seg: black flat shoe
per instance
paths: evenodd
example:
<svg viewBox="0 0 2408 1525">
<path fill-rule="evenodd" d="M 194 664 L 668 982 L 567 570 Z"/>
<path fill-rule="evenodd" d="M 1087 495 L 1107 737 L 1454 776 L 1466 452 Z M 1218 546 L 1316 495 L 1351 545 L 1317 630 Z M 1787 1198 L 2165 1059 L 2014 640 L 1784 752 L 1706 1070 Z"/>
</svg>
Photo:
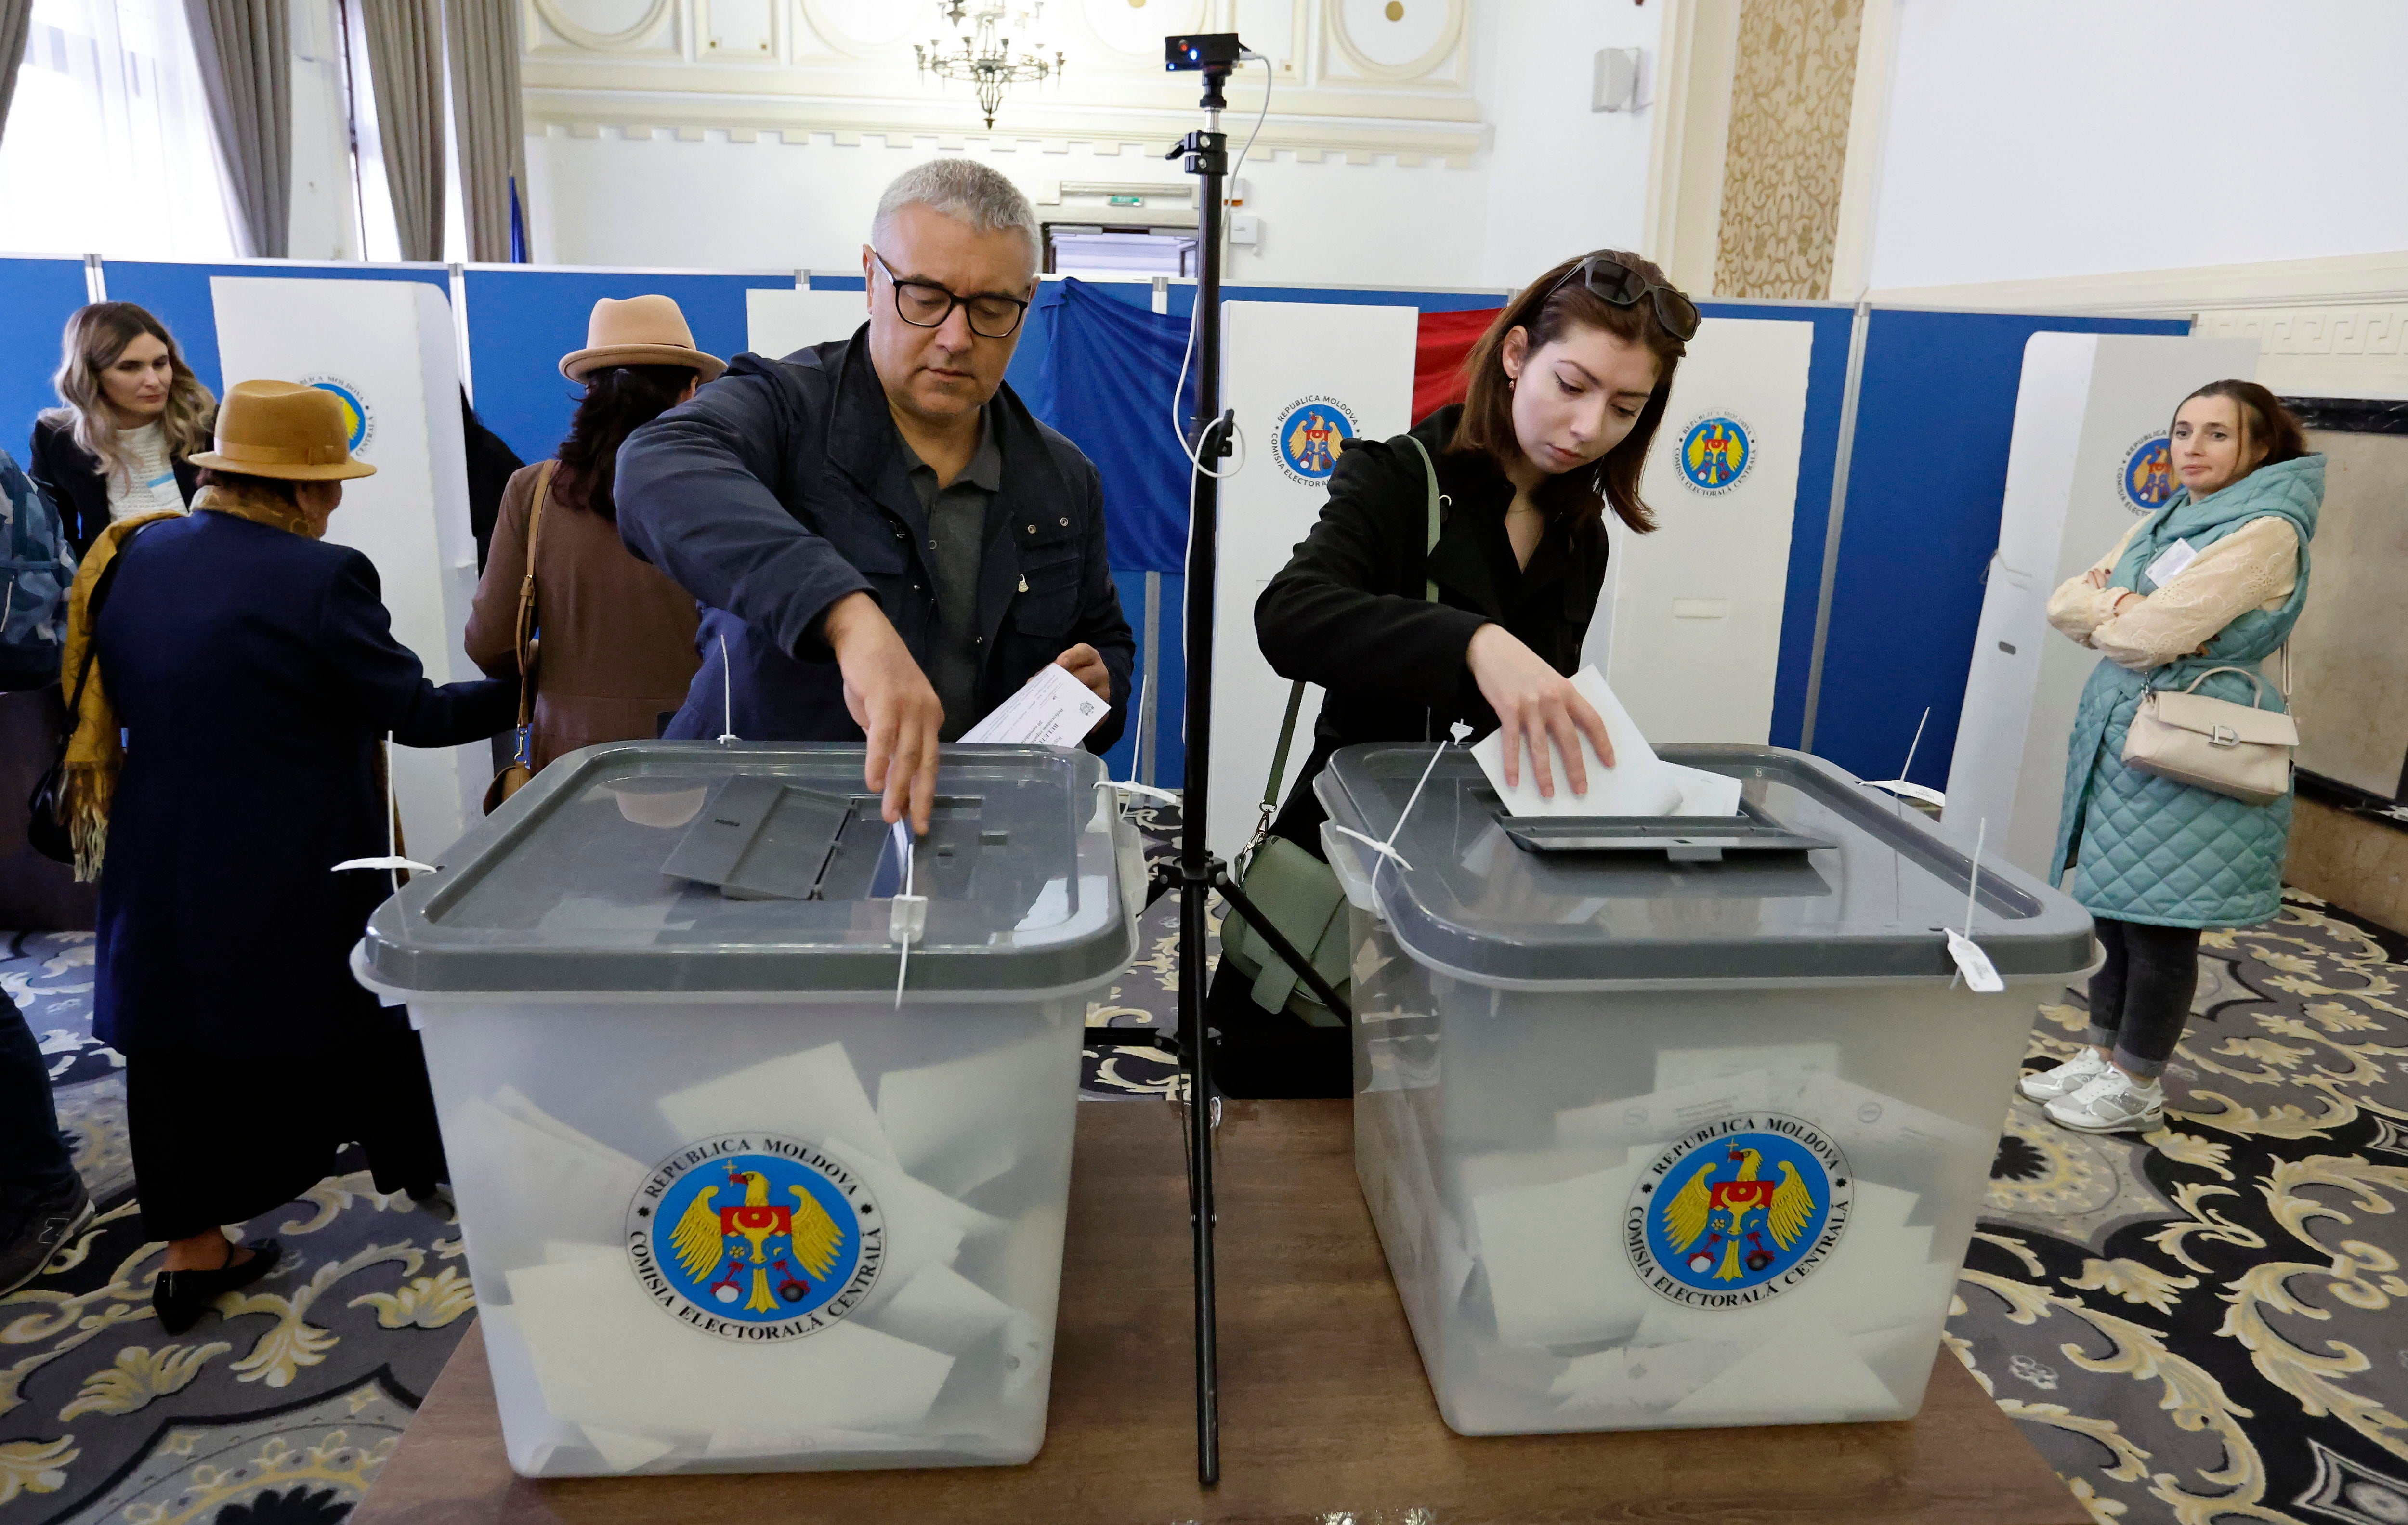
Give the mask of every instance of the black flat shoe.
<svg viewBox="0 0 2408 1525">
<path fill-rule="evenodd" d="M 251 1284 L 268 1273 L 280 1260 L 280 1245 L 274 1238 L 247 1244 L 252 1253 L 251 1259 L 214 1270 L 162 1271 L 155 1279 L 152 1302 L 162 1330 L 168 1334 L 179 1334 L 193 1327 L 222 1295 Z"/>
</svg>

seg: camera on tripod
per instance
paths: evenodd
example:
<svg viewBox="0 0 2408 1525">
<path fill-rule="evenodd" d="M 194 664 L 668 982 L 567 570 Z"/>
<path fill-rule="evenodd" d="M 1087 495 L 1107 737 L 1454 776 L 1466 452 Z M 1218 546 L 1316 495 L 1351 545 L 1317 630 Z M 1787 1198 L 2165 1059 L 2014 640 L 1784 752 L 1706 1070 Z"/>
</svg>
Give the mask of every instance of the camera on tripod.
<svg viewBox="0 0 2408 1525">
<path fill-rule="evenodd" d="M 1216 70 L 1226 73 L 1235 69 L 1240 60 L 1242 49 L 1239 33 L 1223 33 L 1166 36 L 1166 68 L 1171 72 Z"/>
</svg>

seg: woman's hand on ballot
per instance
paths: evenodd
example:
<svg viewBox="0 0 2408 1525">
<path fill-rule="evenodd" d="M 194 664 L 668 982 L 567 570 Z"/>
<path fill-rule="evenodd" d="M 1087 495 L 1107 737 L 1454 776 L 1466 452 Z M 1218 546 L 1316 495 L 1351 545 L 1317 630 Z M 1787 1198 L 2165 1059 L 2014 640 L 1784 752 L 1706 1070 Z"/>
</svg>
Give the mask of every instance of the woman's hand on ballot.
<svg viewBox="0 0 2408 1525">
<path fill-rule="evenodd" d="M 836 602 L 823 617 L 824 636 L 838 661 L 847 709 L 867 735 L 865 787 L 883 792 L 882 818 L 891 824 L 909 814 L 914 834 L 925 834 L 934 800 L 943 708 L 938 695 L 873 597 L 857 591 Z"/>
<path fill-rule="evenodd" d="M 1054 664 L 1064 668 L 1107 703 L 1111 703 L 1110 672 L 1099 653 L 1091 644 L 1080 643 L 1066 650 L 1055 659 Z"/>
<path fill-rule="evenodd" d="M 1503 763 L 1508 787 L 1517 787 L 1524 743 L 1527 741 L 1535 780 L 1541 795 L 1552 799 L 1555 791 L 1549 741 L 1562 755 L 1570 789 L 1576 794 L 1586 794 L 1589 786 L 1579 739 L 1584 735 L 1604 766 L 1613 766 L 1614 755 L 1603 720 L 1566 677 L 1503 627 L 1490 622 L 1472 635 L 1466 661 L 1483 695 L 1499 718 Z"/>
</svg>

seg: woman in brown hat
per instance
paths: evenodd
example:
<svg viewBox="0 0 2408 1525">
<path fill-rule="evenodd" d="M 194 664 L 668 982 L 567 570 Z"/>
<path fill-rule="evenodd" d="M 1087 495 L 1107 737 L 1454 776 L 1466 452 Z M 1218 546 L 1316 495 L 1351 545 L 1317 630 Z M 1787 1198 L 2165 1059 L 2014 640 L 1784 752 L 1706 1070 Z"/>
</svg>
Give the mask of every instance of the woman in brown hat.
<svg viewBox="0 0 2408 1525">
<path fill-rule="evenodd" d="M 724 370 L 724 362 L 696 349 L 680 307 L 666 295 L 641 295 L 622 301 L 604 298 L 592 309 L 587 346 L 563 358 L 561 372 L 587 389 L 555 460 L 526 466 L 514 475 L 506 492 L 465 637 L 466 653 L 489 675 L 518 677 L 524 649 L 532 693 L 532 735 L 522 740 L 520 761 L 532 772 L 566 751 L 603 742 L 656 737 L 663 720 L 681 705 L 699 661 L 695 647 L 698 613 L 691 594 L 625 549 L 619 536 L 612 489 L 618 448 L 633 430 L 683 401 Z"/>
<path fill-rule="evenodd" d="M 494 681 L 436 686 L 393 634 L 374 566 L 363 553 L 321 539 L 346 481 L 376 469 L 350 457 L 341 404 L 331 392 L 277 381 L 246 381 L 226 395 L 190 516 L 164 512 L 118 520 L 98 535 L 71 591 L 64 671 L 76 700 L 64 799 L 81 877 L 99 877 L 94 1032 L 126 1056 L 130 1140 L 146 1234 L 167 1245 L 152 1299 L 165 1333 L 186 1330 L 222 1295 L 265 1275 L 280 1252 L 272 1240 L 236 1248 L 219 1228 L 269 1212 L 333 1172 L 342 1144 L 362 1143 L 380 1190 L 423 1194 L 446 1176 L 421 1048 L 399 1008 L 384 1009 L 350 976 L 347 955 L 391 886 L 381 873 L 333 871 L 337 862 L 390 851 L 381 738 L 426 748 L 487 738 L 509 724 L 513 686 Z"/>
</svg>

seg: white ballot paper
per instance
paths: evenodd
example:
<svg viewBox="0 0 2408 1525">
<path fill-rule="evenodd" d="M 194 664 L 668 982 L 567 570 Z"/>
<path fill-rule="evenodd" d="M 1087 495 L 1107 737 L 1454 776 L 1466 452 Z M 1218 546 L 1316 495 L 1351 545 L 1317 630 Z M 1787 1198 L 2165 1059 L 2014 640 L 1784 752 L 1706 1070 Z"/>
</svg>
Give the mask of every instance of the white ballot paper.
<svg viewBox="0 0 2408 1525">
<path fill-rule="evenodd" d="M 1667 762 L 1662 765 L 1677 783 L 1681 792 L 1680 802 L 1669 814 L 1679 817 L 1716 816 L 1725 817 L 1740 815 L 1742 779 L 1675 763 Z"/>
<path fill-rule="evenodd" d="M 1683 783 L 1656 755 L 1593 664 L 1573 677 L 1572 686 L 1600 715 L 1617 759 L 1612 767 L 1605 766 L 1584 736 L 1579 740 L 1589 785 L 1586 793 L 1574 794 L 1567 781 L 1559 747 L 1550 762 L 1556 788 L 1553 798 L 1541 795 L 1532 772 L 1526 741 L 1517 787 L 1506 785 L 1501 732 L 1493 733 L 1471 748 L 1492 787 L 1513 815 L 1600 816 L 1663 816 L 1676 812 L 1683 800 Z"/>
<path fill-rule="evenodd" d="M 1016 692 L 958 738 L 966 743 L 1075 747 L 1103 720 L 1110 706 L 1094 691 L 1057 663 L 1047 663 Z"/>
</svg>

